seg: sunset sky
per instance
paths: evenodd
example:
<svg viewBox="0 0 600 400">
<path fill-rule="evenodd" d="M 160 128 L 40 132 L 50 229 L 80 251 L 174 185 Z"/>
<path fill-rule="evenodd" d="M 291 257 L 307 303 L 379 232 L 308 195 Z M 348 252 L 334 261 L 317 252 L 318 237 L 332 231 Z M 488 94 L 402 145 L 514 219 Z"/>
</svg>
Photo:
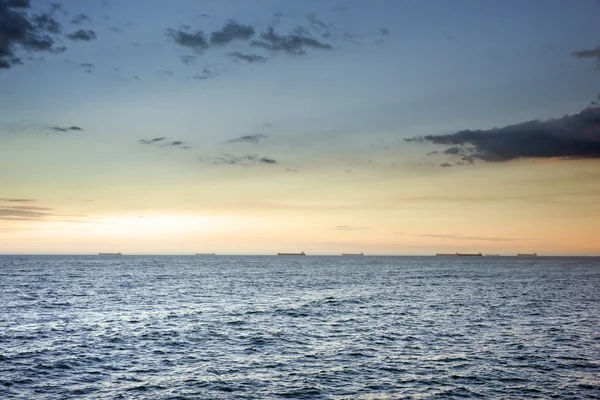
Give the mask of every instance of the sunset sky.
<svg viewBox="0 0 600 400">
<path fill-rule="evenodd" d="M 545 255 L 600 255 L 600 2 L 593 0 L 453 0 L 296 1 L 288 0 L 55 1 L 0 0 L 0 253 L 57 253 L 192 254 L 200 251 L 221 254 L 271 254 L 281 251 L 304 251 L 310 255 L 361 251 L 367 254 L 433 254 L 437 252 L 530 253 Z"/>
</svg>

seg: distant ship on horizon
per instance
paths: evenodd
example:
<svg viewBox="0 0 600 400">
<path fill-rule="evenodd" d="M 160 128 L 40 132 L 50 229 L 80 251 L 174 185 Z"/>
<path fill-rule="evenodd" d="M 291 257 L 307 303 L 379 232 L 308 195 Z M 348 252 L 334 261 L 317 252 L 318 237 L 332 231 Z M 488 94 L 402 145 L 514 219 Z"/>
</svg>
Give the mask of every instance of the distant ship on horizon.
<svg viewBox="0 0 600 400">
<path fill-rule="evenodd" d="M 481 253 L 437 253 L 436 256 L 458 256 L 465 257 L 482 256 L 484 255 L 480 252 Z"/>
<path fill-rule="evenodd" d="M 196 256 L 214 256 L 217 254 L 213 252 L 214 253 L 195 253 Z"/>
<path fill-rule="evenodd" d="M 537 253 L 529 253 L 531 254 L 523 253 L 518 253 L 517 256 L 522 257 L 537 257 Z"/>
<path fill-rule="evenodd" d="M 99 253 L 99 256 L 121 256 L 122 254 L 121 252 L 118 252 L 114 253 Z"/>
<path fill-rule="evenodd" d="M 345 256 L 364 256 L 364 253 L 362 252 L 360 253 L 343 253 L 340 255 Z"/>
<path fill-rule="evenodd" d="M 278 256 L 304 256 L 306 255 L 304 251 L 303 251 L 299 253 L 277 253 Z"/>
</svg>

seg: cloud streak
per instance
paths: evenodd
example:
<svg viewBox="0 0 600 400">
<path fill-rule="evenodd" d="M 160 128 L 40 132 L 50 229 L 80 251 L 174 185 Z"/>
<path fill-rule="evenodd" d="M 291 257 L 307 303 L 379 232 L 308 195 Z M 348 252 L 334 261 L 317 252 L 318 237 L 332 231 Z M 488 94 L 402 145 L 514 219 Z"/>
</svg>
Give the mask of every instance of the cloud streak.
<svg viewBox="0 0 600 400">
<path fill-rule="evenodd" d="M 262 140 L 268 138 L 269 136 L 265 134 L 256 134 L 254 135 L 247 135 L 232 139 L 226 141 L 225 143 L 229 144 L 238 143 L 251 143 L 256 144 L 260 142 L 260 140 Z"/>
<path fill-rule="evenodd" d="M 270 27 L 260 35 L 261 40 L 255 40 L 251 42 L 251 46 L 259 48 L 263 48 L 272 52 L 281 52 L 292 55 L 302 55 L 306 54 L 306 49 L 308 48 L 324 50 L 332 50 L 333 48 L 330 44 L 319 41 L 300 32 L 286 35 L 281 35 L 275 32 L 274 28 Z"/>
<path fill-rule="evenodd" d="M 485 130 L 465 130 L 443 135 L 430 135 L 405 139 L 407 142 L 428 143 L 450 146 L 443 151 L 447 155 L 457 156 L 462 162 L 471 163 L 478 159 L 485 162 L 504 162 L 521 158 L 567 158 L 571 159 L 592 158 L 600 158 L 600 107 L 589 107 L 579 113 L 560 118 L 545 120 L 534 120 L 504 127 Z"/>
<path fill-rule="evenodd" d="M 245 54 L 238 51 L 234 52 L 227 53 L 232 59 L 249 63 L 263 63 L 267 61 L 266 57 L 254 54 Z"/>
<path fill-rule="evenodd" d="M 167 138 L 165 137 L 157 137 L 159 138 L 147 139 L 149 140 L 144 139 L 140 139 L 138 142 L 145 145 L 157 143 L 165 140 Z"/>
<path fill-rule="evenodd" d="M 35 199 L 19 198 L 0 198 L 0 202 L 19 203 L 28 203 L 37 201 Z"/>
<path fill-rule="evenodd" d="M 572 52 L 571 55 L 576 58 L 581 59 L 594 59 L 597 63 L 597 65 L 600 69 L 600 46 L 598 46 L 592 49 L 588 49 L 577 51 Z"/>
<path fill-rule="evenodd" d="M 186 142 L 178 140 L 172 141 L 166 141 L 167 137 L 156 137 L 158 138 L 146 139 L 141 139 L 137 142 L 142 145 L 159 145 L 162 147 L 167 147 L 185 149 L 189 149 L 191 148 Z"/>
<path fill-rule="evenodd" d="M 343 225 L 339 225 L 329 229 L 329 230 L 344 231 L 352 231 L 369 230 L 372 228 L 368 227 L 358 227 Z"/>
<path fill-rule="evenodd" d="M 68 132 L 79 131 L 83 131 L 83 129 L 81 127 L 77 126 L 63 127 L 55 126 L 50 128 L 53 129 L 51 130 L 58 132 Z"/>
<path fill-rule="evenodd" d="M 273 165 L 278 163 L 276 160 L 268 156 L 259 156 L 255 154 L 249 155 L 240 156 L 236 156 L 229 154 L 223 154 L 215 159 L 212 164 L 221 165 L 244 165 L 265 164 L 269 164 Z"/>
</svg>

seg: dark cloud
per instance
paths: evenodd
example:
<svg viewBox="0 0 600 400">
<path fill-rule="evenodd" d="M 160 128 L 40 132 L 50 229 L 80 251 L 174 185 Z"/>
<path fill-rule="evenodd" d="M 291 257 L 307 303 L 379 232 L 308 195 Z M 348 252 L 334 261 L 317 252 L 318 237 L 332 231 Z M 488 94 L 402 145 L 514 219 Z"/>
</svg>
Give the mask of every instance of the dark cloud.
<svg viewBox="0 0 600 400">
<path fill-rule="evenodd" d="M 81 29 L 66 35 L 67 38 L 73 41 L 91 41 L 95 40 L 97 36 L 95 32 L 92 30 L 85 30 Z"/>
<path fill-rule="evenodd" d="M 269 164 L 276 164 L 277 162 L 276 160 L 270 157 L 266 156 L 264 157 L 262 157 L 258 160 L 262 163 Z"/>
<path fill-rule="evenodd" d="M 225 141 L 229 144 L 234 143 L 251 143 L 258 144 L 260 140 L 268 138 L 268 135 L 264 134 L 257 134 L 253 135 L 247 135 L 232 139 Z"/>
<path fill-rule="evenodd" d="M 442 167 L 452 167 L 452 164 L 448 163 L 443 163 L 438 166 Z"/>
<path fill-rule="evenodd" d="M 263 63 L 267 61 L 267 58 L 263 56 L 252 54 L 244 54 L 238 51 L 234 52 L 231 52 L 227 54 L 235 60 L 245 61 L 243 62 L 252 63 Z"/>
<path fill-rule="evenodd" d="M 503 162 L 520 158 L 600 158 L 600 107 L 589 107 L 579 113 L 555 119 L 530 121 L 505 127 L 486 130 L 465 130 L 454 133 L 442 135 L 431 135 L 406 139 L 409 142 L 428 142 L 438 145 L 446 145 L 450 147 L 443 151 L 447 154 L 456 154 L 462 162 L 470 163 L 476 160 L 480 160 L 488 162 Z"/>
<path fill-rule="evenodd" d="M 45 13 L 31 16 L 23 11 L 30 8 L 30 1 L 26 0 L 0 0 L 0 69 L 8 69 L 15 65 L 22 64 L 21 60 L 16 53 L 22 50 L 30 52 L 60 52 L 65 50 L 54 47 L 57 39 L 56 35 L 60 33 L 62 29 L 60 23 L 53 18 L 51 14 Z"/>
<path fill-rule="evenodd" d="M 236 156 L 229 154 L 224 154 L 221 156 L 216 158 L 213 164 L 232 165 L 241 165 L 264 164 L 277 164 L 277 161 L 271 157 L 265 156 L 252 155 Z"/>
<path fill-rule="evenodd" d="M 274 28 L 270 27 L 260 35 L 262 40 L 255 40 L 251 42 L 252 46 L 266 49 L 273 52 L 282 52 L 295 55 L 302 55 L 306 53 L 305 48 L 312 48 L 326 50 L 332 50 L 333 48 L 330 44 L 322 42 L 303 34 L 296 34 L 282 35 L 275 33 Z"/>
<path fill-rule="evenodd" d="M 382 36 L 386 36 L 390 35 L 390 31 L 388 29 L 384 28 L 381 28 L 379 32 Z"/>
<path fill-rule="evenodd" d="M 58 34 L 62 32 L 62 28 L 61 24 L 57 21 L 48 13 L 43 13 L 33 17 L 33 21 L 37 29 L 44 31 L 54 34 Z"/>
<path fill-rule="evenodd" d="M 202 31 L 198 31 L 194 33 L 190 33 L 180 30 L 167 29 L 167 36 L 171 37 L 176 43 L 183 47 L 187 47 L 199 52 L 208 49 L 209 43 L 205 35 Z"/>
<path fill-rule="evenodd" d="M 26 203 L 33 202 L 37 201 L 35 199 L 19 198 L 0 198 L 0 202 L 20 203 Z"/>
<path fill-rule="evenodd" d="M 141 144 L 152 144 L 163 141 L 167 138 L 165 137 L 157 137 L 159 138 L 147 139 L 149 140 L 144 139 L 140 139 L 138 142 Z"/>
<path fill-rule="evenodd" d="M 335 226 L 329 230 L 348 231 L 367 230 L 372 229 L 369 227 L 358 227 L 342 225 L 337 225 L 339 226 Z"/>
<path fill-rule="evenodd" d="M 2 6 L 10 8 L 17 8 L 15 9 L 22 8 L 29 8 L 30 6 L 30 0 L 5 0 L 1 2 L 0 1 L 0 6 Z"/>
<path fill-rule="evenodd" d="M 182 141 L 173 141 L 166 143 L 162 146 L 165 147 L 175 147 L 183 149 L 191 149 L 191 147 L 184 142 Z"/>
<path fill-rule="evenodd" d="M 78 14 L 71 20 L 71 23 L 76 24 L 76 25 L 81 24 L 85 22 L 91 22 L 91 18 L 86 15 L 82 13 Z"/>
<path fill-rule="evenodd" d="M 597 63 L 598 67 L 600 67 L 600 46 L 597 46 L 596 48 L 583 50 L 572 52 L 571 55 L 577 58 L 582 59 L 595 59 Z"/>
<path fill-rule="evenodd" d="M 424 237 L 437 238 L 443 239 L 462 240 L 488 241 L 497 242 L 504 242 L 523 241 L 530 240 L 532 239 L 520 238 L 494 237 L 488 237 L 468 236 L 464 236 L 456 234 L 422 234 L 418 236 Z"/>
<path fill-rule="evenodd" d="M 449 148 L 444 150 L 443 153 L 447 154 L 456 155 L 463 154 L 464 152 L 464 150 L 462 148 L 455 146 Z"/>
<path fill-rule="evenodd" d="M 118 33 L 122 33 L 125 31 L 121 28 L 117 27 L 111 27 L 110 30 L 111 32 Z"/>
<path fill-rule="evenodd" d="M 255 30 L 252 26 L 239 24 L 234 21 L 228 21 L 220 30 L 212 32 L 210 36 L 210 44 L 218 46 L 226 45 L 233 41 L 238 40 L 249 40 L 255 34 Z"/>
<path fill-rule="evenodd" d="M 62 132 L 79 131 L 83 131 L 83 129 L 78 126 L 62 127 L 54 126 L 56 127 L 51 127 L 51 129 L 57 132 Z"/>
</svg>

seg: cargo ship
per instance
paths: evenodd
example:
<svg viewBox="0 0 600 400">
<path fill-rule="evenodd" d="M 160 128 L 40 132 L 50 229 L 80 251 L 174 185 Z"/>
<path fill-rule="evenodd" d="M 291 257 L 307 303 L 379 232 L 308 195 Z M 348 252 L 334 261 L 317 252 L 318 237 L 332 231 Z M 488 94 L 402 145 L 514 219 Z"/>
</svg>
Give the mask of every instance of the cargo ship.
<svg viewBox="0 0 600 400">
<path fill-rule="evenodd" d="M 362 252 L 360 253 L 343 253 L 340 255 L 345 256 L 364 256 L 364 253 Z"/>
<path fill-rule="evenodd" d="M 470 256 L 483 256 L 482 253 L 441 253 L 437 253 L 436 256 Z"/>
<path fill-rule="evenodd" d="M 99 253 L 99 256 L 120 256 L 123 254 L 119 252 L 116 253 Z"/>
<path fill-rule="evenodd" d="M 196 256 L 214 256 L 217 254 L 213 252 L 214 253 L 195 253 Z"/>
<path fill-rule="evenodd" d="M 517 255 L 517 256 L 522 257 L 535 257 L 538 255 L 535 253 L 528 254 L 524 253 L 520 253 L 518 254 Z"/>
<path fill-rule="evenodd" d="M 304 251 L 303 251 L 299 253 L 277 253 L 278 256 L 304 256 L 306 255 Z"/>
</svg>

